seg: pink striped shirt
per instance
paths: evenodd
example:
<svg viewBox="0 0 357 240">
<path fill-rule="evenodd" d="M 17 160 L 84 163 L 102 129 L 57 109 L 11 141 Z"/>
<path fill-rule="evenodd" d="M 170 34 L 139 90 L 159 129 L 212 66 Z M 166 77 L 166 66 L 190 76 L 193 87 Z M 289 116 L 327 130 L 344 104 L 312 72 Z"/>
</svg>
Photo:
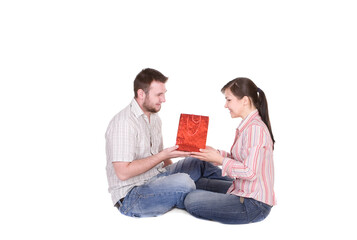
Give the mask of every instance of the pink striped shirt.
<svg viewBox="0 0 357 240">
<path fill-rule="evenodd" d="M 237 130 L 234 142 L 230 152 L 220 151 L 224 158 L 222 168 L 222 172 L 223 176 L 228 176 L 234 179 L 232 186 L 228 189 L 228 193 L 235 195 L 254 199 L 272 206 L 276 204 L 274 189 L 274 175 L 273 152 L 273 143 L 268 129 L 262 120 L 257 109 L 248 115 L 240 124 Z"/>
</svg>

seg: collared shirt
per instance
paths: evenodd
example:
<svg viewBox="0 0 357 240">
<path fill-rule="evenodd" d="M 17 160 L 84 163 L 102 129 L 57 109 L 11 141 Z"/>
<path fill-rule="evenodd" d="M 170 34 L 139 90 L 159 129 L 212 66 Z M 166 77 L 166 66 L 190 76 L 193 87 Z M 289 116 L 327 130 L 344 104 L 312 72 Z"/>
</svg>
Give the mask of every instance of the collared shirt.
<svg viewBox="0 0 357 240">
<path fill-rule="evenodd" d="M 157 174 L 166 171 L 163 167 L 163 162 L 160 163 L 153 168 L 144 173 L 124 181 L 120 180 L 116 174 L 112 163 L 121 161 L 126 162 L 130 162 L 150 156 L 159 153 L 163 148 L 163 142 L 161 128 L 162 124 L 158 114 L 150 114 L 150 122 L 134 98 L 129 106 L 128 106 L 113 117 L 108 127 L 105 135 L 106 139 L 106 148 L 107 164 L 106 169 L 109 188 L 107 190 L 111 193 L 113 204 L 115 204 L 129 192 L 133 187 L 141 185 Z"/>
<path fill-rule="evenodd" d="M 224 158 L 222 168 L 222 172 L 223 176 L 229 176 L 234 179 L 232 186 L 228 189 L 228 193 L 243 197 L 252 198 L 272 206 L 276 204 L 274 189 L 274 174 L 273 151 L 273 143 L 268 129 L 262 120 L 257 109 L 248 115 L 240 124 L 237 130 L 234 142 L 230 152 L 220 151 Z"/>
</svg>

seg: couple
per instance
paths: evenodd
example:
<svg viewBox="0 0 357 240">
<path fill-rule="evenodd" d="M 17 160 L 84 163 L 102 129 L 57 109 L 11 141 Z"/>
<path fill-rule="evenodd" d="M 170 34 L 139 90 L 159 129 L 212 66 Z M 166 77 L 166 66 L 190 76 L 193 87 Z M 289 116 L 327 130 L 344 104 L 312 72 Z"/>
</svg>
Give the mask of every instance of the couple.
<svg viewBox="0 0 357 240">
<path fill-rule="evenodd" d="M 261 221 L 265 219 L 276 202 L 273 186 L 274 182 L 274 176 L 273 153 L 274 141 L 269 119 L 267 102 L 264 93 L 250 80 L 246 78 L 237 78 L 227 83 L 221 90 L 226 99 L 225 107 L 229 109 L 232 118 L 243 118 L 237 129 L 236 136 L 230 152 L 221 151 L 208 147 L 197 152 L 186 152 L 178 151 L 176 146 L 164 149 L 161 128 L 161 121 L 158 114 L 165 99 L 166 90 L 165 85 L 168 78 L 156 70 L 147 68 L 141 71 L 134 80 L 134 98 L 129 105 L 112 118 L 106 132 L 107 177 L 113 204 L 124 215 L 135 217 L 149 217 L 163 214 L 175 207 L 184 209 L 197 218 L 206 219 L 228 224 L 243 224 Z M 173 163 L 171 159 L 185 156 L 183 160 Z M 222 168 L 216 167 L 221 164 Z"/>
</svg>

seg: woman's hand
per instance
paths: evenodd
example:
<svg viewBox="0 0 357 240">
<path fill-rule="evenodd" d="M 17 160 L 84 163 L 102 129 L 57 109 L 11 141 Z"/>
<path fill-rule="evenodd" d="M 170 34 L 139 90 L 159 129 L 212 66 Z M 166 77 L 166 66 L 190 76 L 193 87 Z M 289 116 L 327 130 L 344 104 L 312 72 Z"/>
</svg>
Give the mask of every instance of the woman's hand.
<svg viewBox="0 0 357 240">
<path fill-rule="evenodd" d="M 224 157 L 220 155 L 219 151 L 211 147 L 207 146 L 206 149 L 200 149 L 200 152 L 191 152 L 190 156 L 193 157 L 200 159 L 200 160 L 210 162 L 214 164 L 215 165 L 222 165 Z"/>
</svg>

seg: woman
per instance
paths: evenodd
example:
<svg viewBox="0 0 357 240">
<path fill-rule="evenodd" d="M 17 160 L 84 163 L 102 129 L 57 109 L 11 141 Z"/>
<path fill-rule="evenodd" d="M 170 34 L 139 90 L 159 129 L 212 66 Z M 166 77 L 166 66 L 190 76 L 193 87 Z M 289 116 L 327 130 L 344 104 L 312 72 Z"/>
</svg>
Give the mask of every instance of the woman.
<svg viewBox="0 0 357 240">
<path fill-rule="evenodd" d="M 207 219 L 229 224 L 243 224 L 261 221 L 267 217 L 276 202 L 274 190 L 274 171 L 273 158 L 274 138 L 272 132 L 269 118 L 267 101 L 264 92 L 260 89 L 248 78 L 236 78 L 225 85 L 221 90 L 224 94 L 226 99 L 225 107 L 229 109 L 232 118 L 241 118 L 243 119 L 237 129 L 235 140 L 231 149 L 230 153 L 223 151 L 216 150 L 210 147 L 203 149 L 196 153 L 191 153 L 191 156 L 218 165 L 222 165 L 222 172 L 223 176 L 230 176 L 233 180 L 233 184 L 230 185 L 228 191 L 224 193 L 228 187 L 226 183 L 226 189 L 223 183 L 215 180 L 207 179 L 206 182 L 200 182 L 200 188 L 206 190 L 196 190 L 188 194 L 185 200 L 185 207 L 189 213 L 199 218 Z"/>
</svg>

